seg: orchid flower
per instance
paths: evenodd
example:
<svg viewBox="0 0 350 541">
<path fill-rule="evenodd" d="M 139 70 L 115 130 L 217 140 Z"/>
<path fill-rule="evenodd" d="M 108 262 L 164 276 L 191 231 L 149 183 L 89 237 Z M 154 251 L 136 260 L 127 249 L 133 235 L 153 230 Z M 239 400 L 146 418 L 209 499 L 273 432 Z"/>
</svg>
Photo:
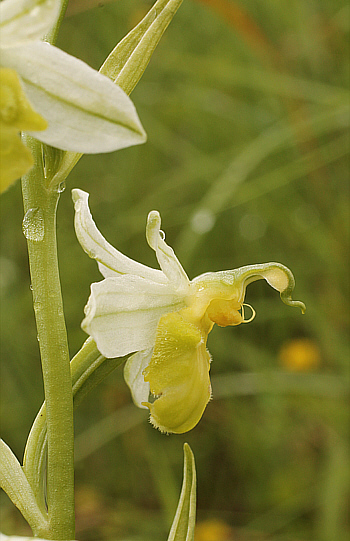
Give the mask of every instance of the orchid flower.
<svg viewBox="0 0 350 541">
<path fill-rule="evenodd" d="M 61 10 L 62 0 L 2 0 L 0 4 L 0 76 L 1 90 L 0 113 L 2 135 L 1 139 L 0 154 L 2 161 L 2 175 L 1 182 L 3 189 L 24 172 L 13 164 L 20 159 L 30 167 L 32 163 L 24 146 L 18 141 L 19 131 L 24 130 L 43 142 L 57 148 L 82 153 L 95 153 L 108 152 L 144 142 L 146 136 L 135 109 L 130 99 L 123 90 L 107 77 L 96 71 L 80 60 L 41 40 L 55 26 Z M 24 109 L 31 112 L 31 119 L 23 114 Z"/>
<path fill-rule="evenodd" d="M 107 358 L 118 357 L 133 353 L 125 364 L 124 375 L 137 407 L 149 408 L 151 423 L 163 432 L 183 433 L 191 429 L 198 423 L 211 396 L 211 388 L 209 376 L 211 357 L 206 347 L 208 335 L 215 323 L 220 326 L 237 325 L 251 321 L 255 314 L 254 309 L 249 320 L 244 317 L 244 299 L 246 287 L 249 283 L 263 278 L 280 293 L 282 301 L 290 306 L 298 306 L 304 313 L 305 305 L 290 298 L 295 284 L 291 270 L 278 263 L 270 263 L 247 266 L 237 269 L 203 274 L 190 281 L 173 251 L 165 242 L 159 213 L 155 211 L 149 212 L 146 229 L 146 237 L 149 245 L 155 252 L 161 270 L 153 269 L 130 259 L 111 246 L 99 232 L 92 218 L 88 205 L 88 193 L 76 189 L 72 192 L 75 205 L 75 228 L 78 240 L 87 254 L 97 261 L 104 280 L 91 284 L 91 294 L 85 309 L 85 317 L 81 327 L 95 340 L 98 350 Z"/>
</svg>

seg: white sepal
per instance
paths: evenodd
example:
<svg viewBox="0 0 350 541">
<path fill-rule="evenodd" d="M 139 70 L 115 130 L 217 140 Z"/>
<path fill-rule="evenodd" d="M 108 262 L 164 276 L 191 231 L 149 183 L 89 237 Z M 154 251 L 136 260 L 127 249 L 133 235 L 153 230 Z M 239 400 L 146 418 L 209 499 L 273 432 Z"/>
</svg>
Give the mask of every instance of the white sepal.
<svg viewBox="0 0 350 541">
<path fill-rule="evenodd" d="M 47 121 L 49 126 L 45 131 L 32 133 L 36 138 L 45 143 L 58 148 L 83 153 L 97 153 L 108 152 L 142 143 L 146 140 L 146 135 L 138 117 L 135 107 L 124 91 L 110 80 L 81 61 L 55 47 L 43 42 L 38 41 L 29 43 L 24 47 L 9 47 L 2 51 L 1 64 L 17 71 L 22 80 L 27 97 L 34 107 Z"/>
<path fill-rule="evenodd" d="M 166 284 L 168 280 L 162 271 L 148 267 L 131 259 L 124 255 L 108 243 L 97 228 L 90 211 L 88 204 L 89 194 L 79 189 L 72 189 L 72 196 L 75 207 L 75 219 L 74 224 L 77 237 L 84 250 L 89 256 L 97 261 L 99 266 L 100 271 L 105 278 L 110 277 L 116 277 L 125 274 L 132 274 L 154 282 Z"/>
<path fill-rule="evenodd" d="M 149 401 L 150 388 L 150 384 L 144 381 L 143 370 L 148 366 L 152 356 L 153 348 L 149 348 L 149 349 L 137 352 L 126 361 L 124 368 L 124 378 L 130 389 L 134 403 L 140 408 L 146 409 L 148 408 L 141 403 Z"/>
<path fill-rule="evenodd" d="M 186 289 L 189 285 L 189 280 L 184 270 L 171 247 L 167 245 L 164 239 L 165 235 L 163 231 L 161 231 L 161 218 L 158 211 L 151 211 L 148 216 L 146 230 L 146 236 L 149 246 L 155 251 L 158 262 L 162 270 L 174 287 L 181 289 Z"/>
<path fill-rule="evenodd" d="M 0 39 L 1 47 L 10 47 L 30 41 L 41 39 L 55 24 L 59 15 L 62 3 L 61 0 L 2 0 L 0 4 Z"/>
<path fill-rule="evenodd" d="M 176 293 L 172 285 L 155 283 L 133 275 L 126 274 L 115 278 L 109 277 L 100 282 L 91 284 L 91 294 L 85 309 L 85 318 L 82 323 L 83 330 L 93 337 L 100 352 L 107 358 L 117 357 L 149 348 L 154 345 L 156 329 L 160 318 L 163 314 L 184 308 L 184 296 Z"/>
</svg>

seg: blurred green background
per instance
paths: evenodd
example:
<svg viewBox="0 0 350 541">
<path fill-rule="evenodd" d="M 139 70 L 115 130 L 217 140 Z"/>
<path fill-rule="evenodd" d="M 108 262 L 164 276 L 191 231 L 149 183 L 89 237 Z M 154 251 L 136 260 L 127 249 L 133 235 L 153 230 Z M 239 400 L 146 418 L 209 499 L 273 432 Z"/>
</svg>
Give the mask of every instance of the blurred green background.
<svg viewBox="0 0 350 541">
<path fill-rule="evenodd" d="M 71 188 L 78 187 L 91 193 L 90 202 L 96 223 L 108 240 L 124 253 L 148 265 L 156 266 L 154 255 L 145 242 L 145 220 L 150 209 L 160 210 L 168 243 L 173 247 L 191 279 L 200 273 L 277 260 L 291 268 L 296 278 L 295 298 L 307 303 L 305 316 L 281 303 L 275 291 L 260 281 L 249 286 L 246 299 L 258 312 L 253 324 L 213 329 L 208 343 L 213 359 L 211 371 L 214 397 L 198 426 L 188 434 L 163 436 L 147 423 L 147 415 L 133 406 L 119 368 L 76 410 L 77 539 L 81 541 L 165 541 L 175 510 L 182 480 L 183 444 L 187 440 L 195 453 L 198 478 L 198 524 L 195 541 L 270 540 L 277 541 L 346 541 L 349 531 L 348 400 L 349 396 L 348 297 L 349 96 L 348 92 L 350 9 L 346 0 L 185 0 L 131 97 L 148 134 L 147 144 L 106 155 L 84 157 L 70 175 L 58 210 L 58 236 L 63 294 L 72 356 L 87 337 L 79 327 L 91 282 L 101 280 L 96 264 L 85 255 L 74 236 Z M 21 460 L 29 428 L 44 397 L 32 305 L 25 240 L 20 228 L 23 214 L 19 182 L 1 197 L 1 401 L 2 435 Z M 72 1 L 61 31 L 58 45 L 98 69 L 114 45 L 141 19 L 152 3 L 145 0 L 91 1 Z M 1 526 L 5 533 L 28 533 L 23 519 L 2 492 Z"/>
</svg>

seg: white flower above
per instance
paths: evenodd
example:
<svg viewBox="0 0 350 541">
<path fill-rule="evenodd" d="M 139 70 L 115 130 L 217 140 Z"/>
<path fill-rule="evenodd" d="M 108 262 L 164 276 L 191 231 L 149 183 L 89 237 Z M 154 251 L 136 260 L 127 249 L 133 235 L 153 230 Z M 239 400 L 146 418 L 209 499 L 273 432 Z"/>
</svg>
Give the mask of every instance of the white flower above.
<svg viewBox="0 0 350 541">
<path fill-rule="evenodd" d="M 85 309 L 85 317 L 81 326 L 95 341 L 100 352 L 107 358 L 118 357 L 133 353 L 126 362 L 124 376 L 137 406 L 149 408 L 151 423 L 164 432 L 182 433 L 191 429 L 198 423 L 211 396 L 211 388 L 209 376 L 211 358 L 206 346 L 208 335 L 215 322 L 220 326 L 237 325 L 251 321 L 256 313 L 252 310 L 252 318 L 244 319 L 244 300 L 246 285 L 263 277 L 272 287 L 280 292 L 281 299 L 288 305 L 300 307 L 304 313 L 305 307 L 302 302 L 291 300 L 291 294 L 294 288 L 294 279 L 290 270 L 279 263 L 270 263 L 248 266 L 233 270 L 206 273 L 190 281 L 173 251 L 165 242 L 159 213 L 155 211 L 149 212 L 146 229 L 146 237 L 149 245 L 155 252 L 161 270 L 153 269 L 130 259 L 111 246 L 99 232 L 92 218 L 88 205 L 88 194 L 75 188 L 72 192 L 75 205 L 75 228 L 78 240 L 87 254 L 96 261 L 105 280 L 91 285 L 91 294 Z"/>
<path fill-rule="evenodd" d="M 108 152 L 144 142 L 146 136 L 133 104 L 125 92 L 108 78 L 90 67 L 80 60 L 41 40 L 54 27 L 61 9 L 62 0 L 2 0 L 0 4 L 0 67 L 14 70 L 18 75 L 25 94 L 31 105 L 48 122 L 48 127 L 43 131 L 27 131 L 42 142 L 61 149 L 83 153 L 95 153 Z"/>
</svg>

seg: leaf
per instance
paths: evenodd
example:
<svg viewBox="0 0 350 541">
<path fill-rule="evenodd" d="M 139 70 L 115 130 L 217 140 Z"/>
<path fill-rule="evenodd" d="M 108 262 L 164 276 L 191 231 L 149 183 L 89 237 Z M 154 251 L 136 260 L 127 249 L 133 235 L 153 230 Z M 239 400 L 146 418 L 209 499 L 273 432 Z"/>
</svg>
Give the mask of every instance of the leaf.
<svg viewBox="0 0 350 541">
<path fill-rule="evenodd" d="M 16 70 L 21 77 L 26 95 L 35 109 L 47 120 L 49 127 L 43 133 L 32 132 L 31 135 L 45 143 L 64 150 L 87 153 L 97 153 L 108 152 L 142 143 L 147 139 L 133 104 L 122 89 L 83 62 L 48 44 L 38 41 L 22 46 L 3 49 L 1 63 Z"/>
<path fill-rule="evenodd" d="M 22 468 L 16 457 L 3 440 L 0 440 L 0 486 L 7 494 L 12 501 L 20 511 L 31 527 L 34 533 L 41 533 L 46 530 L 48 525 L 46 519 L 39 508 L 34 493 Z M 2 535 L 0 533 L 0 541 Z"/>
<path fill-rule="evenodd" d="M 196 475 L 194 455 L 189 445 L 185 442 L 184 447 L 184 475 L 182 488 L 178 505 L 172 526 L 169 534 L 168 541 L 194 541 L 194 535 L 196 511 Z"/>
</svg>

